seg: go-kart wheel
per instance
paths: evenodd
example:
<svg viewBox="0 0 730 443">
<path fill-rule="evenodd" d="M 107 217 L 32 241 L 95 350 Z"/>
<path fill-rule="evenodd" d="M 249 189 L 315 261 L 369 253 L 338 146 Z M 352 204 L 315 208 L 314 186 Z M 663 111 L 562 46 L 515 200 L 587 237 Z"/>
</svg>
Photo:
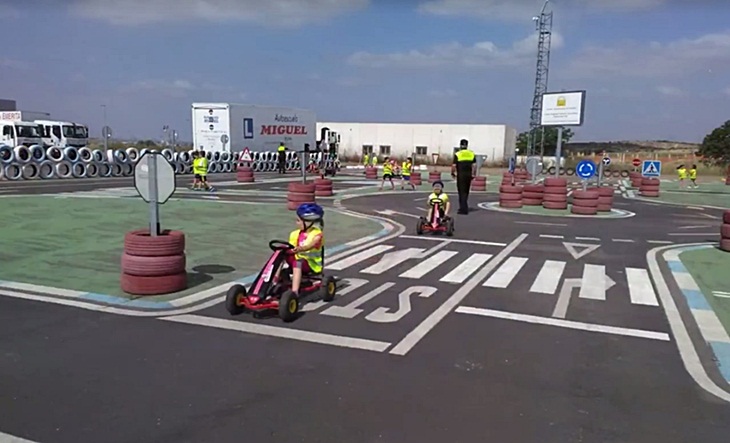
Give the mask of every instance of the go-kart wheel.
<svg viewBox="0 0 730 443">
<path fill-rule="evenodd" d="M 246 309 L 243 304 L 243 300 L 247 295 L 246 288 L 242 285 L 238 284 L 231 287 L 227 292 L 225 305 L 228 312 L 232 315 L 239 315 L 243 313 Z"/>
<path fill-rule="evenodd" d="M 299 309 L 299 302 L 295 294 L 291 290 L 287 290 L 281 297 L 279 301 L 279 317 L 285 322 L 291 322 L 296 319 Z"/>
<path fill-rule="evenodd" d="M 423 228 L 424 223 L 422 219 L 421 221 L 419 218 L 419 222 L 418 220 L 416 230 L 417 235 L 422 235 L 424 231 Z"/>
<path fill-rule="evenodd" d="M 322 285 L 321 289 L 322 293 L 322 299 L 326 302 L 330 302 L 334 300 L 336 295 L 336 282 L 334 278 L 330 276 L 326 276 L 322 281 Z"/>
<path fill-rule="evenodd" d="M 454 223 L 453 219 L 450 219 L 446 222 L 447 226 L 446 235 L 449 237 L 453 236 L 454 230 Z"/>
</svg>

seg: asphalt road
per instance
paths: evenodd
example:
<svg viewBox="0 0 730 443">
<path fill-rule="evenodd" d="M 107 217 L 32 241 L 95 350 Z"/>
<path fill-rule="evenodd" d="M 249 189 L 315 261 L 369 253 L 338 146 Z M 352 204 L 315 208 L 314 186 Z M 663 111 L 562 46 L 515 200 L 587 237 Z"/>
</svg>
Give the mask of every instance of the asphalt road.
<svg viewBox="0 0 730 443">
<path fill-rule="evenodd" d="M 588 442 L 726 442 L 730 433 L 730 406 L 702 391 L 686 372 L 655 294 L 646 290 L 647 251 L 661 244 L 704 241 L 701 230 L 680 228 L 712 222 L 713 212 L 680 207 L 654 206 L 615 199 L 619 206 L 638 215 L 617 221 L 523 216 L 480 210 L 458 217 L 454 238 L 414 237 L 419 194 L 386 195 L 344 200 L 346 208 L 373 215 L 387 210 L 400 212 L 387 215 L 407 230 L 376 245 L 366 245 L 326 264 L 341 280 L 340 297 L 330 304 L 312 303 L 304 306 L 304 315 L 292 324 L 228 314 L 222 304 L 188 314 L 156 318 L 135 318 L 0 296 L 0 431 L 41 442 L 284 442 Z M 474 194 L 471 206 L 494 197 Z"/>
</svg>

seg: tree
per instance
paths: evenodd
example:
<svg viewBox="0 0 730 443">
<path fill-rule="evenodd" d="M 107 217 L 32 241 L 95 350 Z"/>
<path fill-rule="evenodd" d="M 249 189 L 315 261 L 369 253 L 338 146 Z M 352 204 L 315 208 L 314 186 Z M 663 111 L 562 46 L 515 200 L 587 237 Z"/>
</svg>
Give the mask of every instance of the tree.
<svg viewBox="0 0 730 443">
<path fill-rule="evenodd" d="M 698 152 L 699 155 L 705 157 L 707 163 L 725 166 L 730 165 L 730 119 L 721 126 L 713 130 L 712 132 L 705 136 Z"/>
<path fill-rule="evenodd" d="M 557 145 L 558 127 L 550 127 L 546 126 L 544 129 L 545 138 L 544 149 L 544 155 L 555 155 Z M 526 131 L 518 135 L 516 145 L 519 154 L 524 155 L 527 153 L 527 149 L 530 132 Z M 536 139 L 534 144 L 536 153 L 538 156 L 541 151 L 543 128 L 537 128 L 535 131 L 535 135 Z M 570 128 L 563 127 L 563 132 L 562 139 L 563 145 L 570 141 L 574 134 Z"/>
</svg>

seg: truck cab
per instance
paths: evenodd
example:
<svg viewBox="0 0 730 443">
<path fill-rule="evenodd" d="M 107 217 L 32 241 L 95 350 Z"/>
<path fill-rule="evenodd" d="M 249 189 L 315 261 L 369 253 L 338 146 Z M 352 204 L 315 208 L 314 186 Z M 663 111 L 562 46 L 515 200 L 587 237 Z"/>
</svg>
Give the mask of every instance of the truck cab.
<svg viewBox="0 0 730 443">
<path fill-rule="evenodd" d="M 39 125 L 44 144 L 48 146 L 69 147 L 85 147 L 88 143 L 88 128 L 83 125 L 79 125 L 72 122 L 55 121 L 47 120 L 35 120 L 35 124 Z"/>
<path fill-rule="evenodd" d="M 13 147 L 22 145 L 27 146 L 38 145 L 42 145 L 43 141 L 38 124 L 34 122 L 0 120 L 0 144 L 5 144 Z"/>
</svg>

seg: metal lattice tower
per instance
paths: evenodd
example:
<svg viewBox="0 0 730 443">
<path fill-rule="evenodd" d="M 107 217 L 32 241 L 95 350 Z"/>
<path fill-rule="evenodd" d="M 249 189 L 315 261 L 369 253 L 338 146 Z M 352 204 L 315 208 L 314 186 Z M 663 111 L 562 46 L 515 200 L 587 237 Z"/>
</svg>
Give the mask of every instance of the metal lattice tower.
<svg viewBox="0 0 730 443">
<path fill-rule="evenodd" d="M 544 136 L 544 130 L 540 125 L 540 120 L 542 104 L 542 94 L 547 92 L 552 30 L 553 16 L 552 10 L 547 11 L 549 0 L 546 0 L 539 16 L 532 17 L 536 24 L 536 29 L 538 33 L 538 46 L 536 68 L 535 85 L 530 118 L 530 130 L 527 149 L 527 155 L 535 155 L 537 148 L 536 143 L 538 131 L 542 131 Z M 544 151 L 544 141 L 540 147 L 541 156 Z M 543 136 L 539 140 L 543 140 Z"/>
</svg>

